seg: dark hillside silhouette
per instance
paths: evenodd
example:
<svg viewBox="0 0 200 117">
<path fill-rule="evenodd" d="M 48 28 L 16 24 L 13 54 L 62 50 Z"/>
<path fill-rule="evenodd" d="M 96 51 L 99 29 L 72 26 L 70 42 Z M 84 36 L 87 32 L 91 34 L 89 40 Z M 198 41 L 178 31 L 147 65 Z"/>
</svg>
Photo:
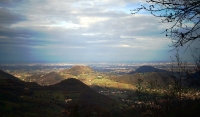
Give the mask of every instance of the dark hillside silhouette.
<svg viewBox="0 0 200 117">
<path fill-rule="evenodd" d="M 61 81 L 61 82 L 54 85 L 48 86 L 48 88 L 56 90 L 63 91 L 67 93 L 68 92 L 76 92 L 80 94 L 78 98 L 79 98 L 80 102 L 81 103 L 85 103 L 89 105 L 104 107 L 105 106 L 106 108 L 106 104 L 108 106 L 113 100 L 110 98 L 106 96 L 102 95 L 98 93 L 94 90 L 90 88 L 90 87 L 78 80 L 73 78 L 68 78 L 68 79 Z M 115 102 L 116 104 L 118 103 L 116 102 Z"/>
<path fill-rule="evenodd" d="M 1 70 L 0 71 L 0 79 L 10 79 L 18 81 L 20 81 L 20 80 L 12 75 L 9 74 Z"/>
<path fill-rule="evenodd" d="M 17 87 L 15 86 L 20 87 L 32 87 L 32 86 L 36 87 L 40 86 L 36 83 L 34 82 L 25 82 L 19 79 L 12 75 L 1 70 L 0 71 L 0 86 L 6 86 Z"/>
<path fill-rule="evenodd" d="M 135 73 L 139 73 L 152 72 L 167 72 L 167 71 L 160 69 L 155 68 L 151 66 L 142 66 L 140 67 L 134 71 L 129 73 L 131 74 Z"/>
</svg>

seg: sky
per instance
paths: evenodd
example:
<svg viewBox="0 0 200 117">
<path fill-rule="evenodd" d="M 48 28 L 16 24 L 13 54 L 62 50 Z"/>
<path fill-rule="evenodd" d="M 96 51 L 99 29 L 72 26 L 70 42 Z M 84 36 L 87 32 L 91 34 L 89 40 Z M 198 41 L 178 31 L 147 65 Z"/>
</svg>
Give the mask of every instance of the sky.
<svg viewBox="0 0 200 117">
<path fill-rule="evenodd" d="M 144 4 L 144 0 L 68 0 L 0 0 L 0 62 L 24 62 L 35 62 L 40 61 L 49 62 L 64 61 L 68 62 L 72 61 L 81 62 L 100 62 L 135 61 L 168 61 L 175 52 L 168 52 L 173 49 L 168 46 L 171 45 L 171 40 L 165 37 L 165 34 L 160 34 L 171 24 L 162 24 L 160 19 L 156 18 L 145 12 L 141 12 L 135 15 L 131 14 L 130 10 L 137 8 L 142 4 Z"/>
</svg>

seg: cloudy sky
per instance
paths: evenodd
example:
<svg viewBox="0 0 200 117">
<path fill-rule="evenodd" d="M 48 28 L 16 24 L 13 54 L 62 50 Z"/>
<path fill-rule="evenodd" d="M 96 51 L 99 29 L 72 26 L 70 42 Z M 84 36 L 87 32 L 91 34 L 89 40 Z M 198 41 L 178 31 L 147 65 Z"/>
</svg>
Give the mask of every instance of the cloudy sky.
<svg viewBox="0 0 200 117">
<path fill-rule="evenodd" d="M 67 0 L 0 0 L 0 61 L 69 61 L 112 61 L 159 61 L 170 60 L 171 51 L 170 53 L 169 50 L 173 49 L 169 47 L 171 40 L 166 38 L 164 34 L 161 34 L 170 24 L 161 24 L 159 19 L 152 16 L 147 13 L 143 12 L 132 16 L 130 10 L 131 10 L 140 6 L 143 0 Z"/>
</svg>

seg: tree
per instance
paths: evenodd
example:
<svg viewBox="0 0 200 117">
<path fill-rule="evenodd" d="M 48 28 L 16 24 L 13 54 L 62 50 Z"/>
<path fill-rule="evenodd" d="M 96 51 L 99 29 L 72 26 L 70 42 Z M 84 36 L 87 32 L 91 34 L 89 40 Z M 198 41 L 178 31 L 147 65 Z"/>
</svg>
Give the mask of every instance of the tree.
<svg viewBox="0 0 200 117">
<path fill-rule="evenodd" d="M 181 46 L 187 45 L 188 48 L 191 44 L 193 42 L 200 39 L 200 0 L 149 0 L 145 2 L 149 3 L 146 5 L 141 5 L 141 7 L 133 10 L 131 10 L 132 14 L 135 14 L 142 10 L 144 10 L 150 12 L 153 16 L 162 18 L 161 19 L 161 22 L 164 23 L 172 23 L 172 25 L 171 27 L 166 29 L 163 33 L 165 33 L 167 37 L 171 38 L 172 42 L 172 47 L 177 48 Z"/>
<path fill-rule="evenodd" d="M 170 75 L 174 82 L 169 85 L 166 82 L 166 89 L 164 95 L 165 102 L 161 105 L 161 109 L 158 109 L 158 113 L 155 113 L 155 115 L 160 113 L 163 109 L 165 113 L 161 115 L 174 116 L 183 116 L 184 114 L 189 112 L 187 108 L 192 108 L 192 105 L 188 106 L 190 102 L 197 106 L 197 102 L 199 102 L 199 98 L 194 95 L 187 90 L 192 89 L 191 91 L 195 91 L 199 90 L 200 84 L 200 59 L 199 48 L 195 48 L 192 50 L 190 46 L 194 41 L 200 41 L 200 0 L 146 0 L 147 4 L 142 5 L 138 9 L 131 10 L 133 15 L 143 10 L 151 13 L 153 16 L 161 18 L 161 23 L 167 23 L 171 25 L 170 27 L 166 29 L 163 33 L 172 40 L 172 47 L 178 51 L 180 46 L 185 46 L 190 48 L 192 56 L 196 65 L 194 68 L 188 67 L 186 62 L 182 62 L 181 58 L 180 58 L 178 52 L 175 56 L 176 59 L 172 61 L 172 66 L 171 70 Z M 196 99 L 197 98 L 198 100 L 191 100 L 191 97 L 184 97 L 186 99 L 191 101 L 186 101 L 182 99 L 183 94 L 192 95 L 192 98 Z M 194 115 L 199 113 L 196 111 L 189 113 Z M 151 112 L 156 112 L 155 110 Z M 153 101 L 156 102 L 156 100 Z"/>
</svg>

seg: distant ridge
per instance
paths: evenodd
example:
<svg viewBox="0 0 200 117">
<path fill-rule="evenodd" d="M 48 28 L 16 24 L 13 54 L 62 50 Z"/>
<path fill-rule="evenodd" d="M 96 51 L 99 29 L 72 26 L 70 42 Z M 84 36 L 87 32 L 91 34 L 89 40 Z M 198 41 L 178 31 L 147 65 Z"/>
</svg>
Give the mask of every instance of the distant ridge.
<svg viewBox="0 0 200 117">
<path fill-rule="evenodd" d="M 154 72 L 167 72 L 167 71 L 160 69 L 155 68 L 151 66 L 142 66 L 140 67 L 134 71 L 129 73 L 132 74 L 137 72 L 138 73 Z"/>
</svg>

